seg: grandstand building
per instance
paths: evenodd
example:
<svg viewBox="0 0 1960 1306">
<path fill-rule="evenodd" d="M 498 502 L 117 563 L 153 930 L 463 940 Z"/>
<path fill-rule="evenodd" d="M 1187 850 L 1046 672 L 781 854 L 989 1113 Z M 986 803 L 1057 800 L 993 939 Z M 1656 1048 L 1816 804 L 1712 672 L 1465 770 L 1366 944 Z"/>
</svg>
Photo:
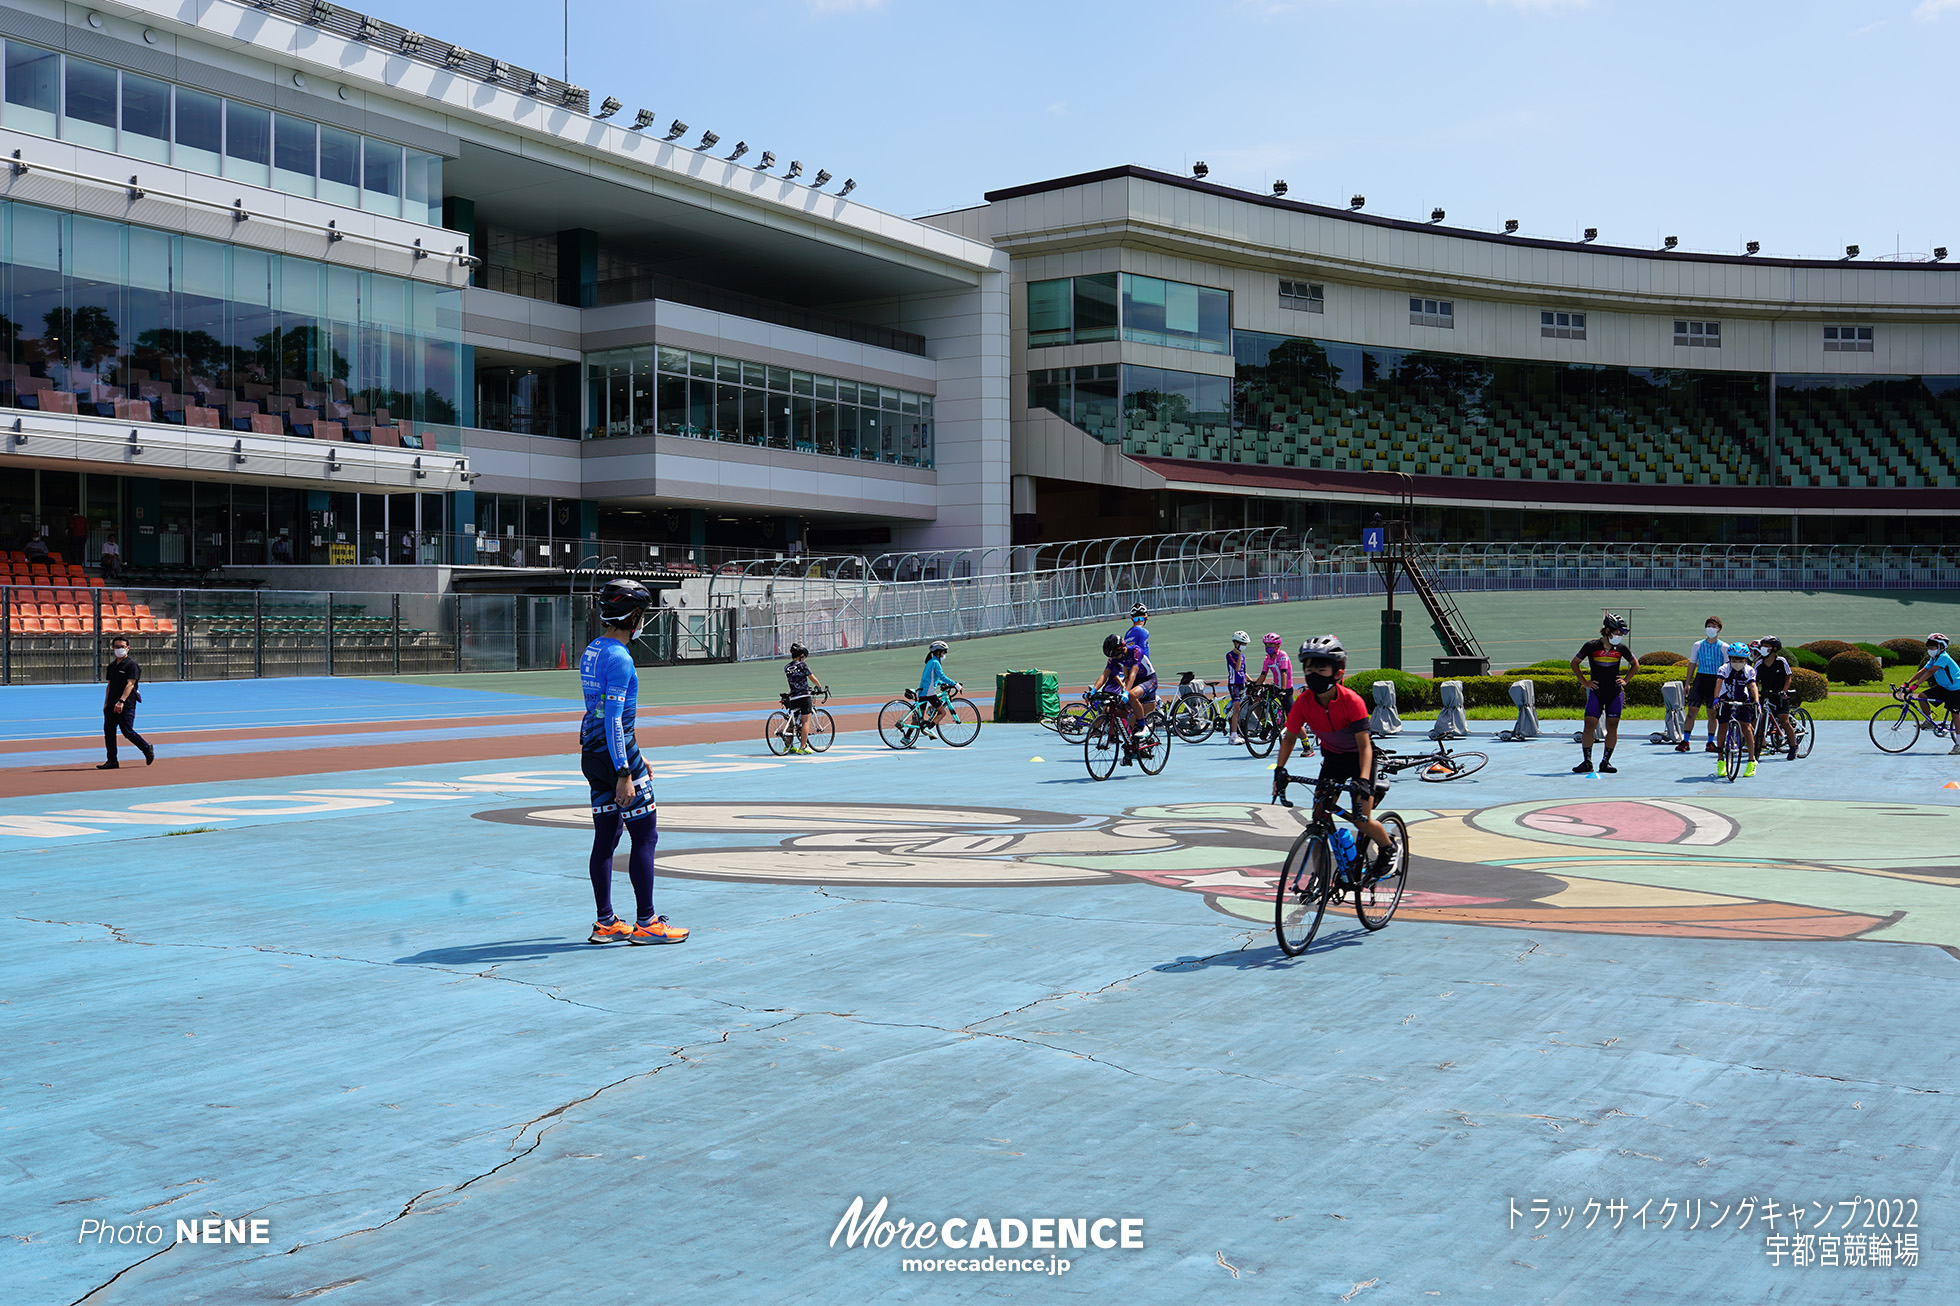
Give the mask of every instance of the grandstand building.
<svg viewBox="0 0 1960 1306">
<path fill-rule="evenodd" d="M 1133 166 L 990 192 L 986 205 L 927 219 L 1013 258 L 1013 507 L 1017 542 L 1071 537 L 1093 516 L 1106 534 L 1281 524 L 1349 545 L 1389 492 L 1379 472 L 1406 473 L 1431 538 L 1905 544 L 1960 541 L 1960 269 L 1937 261 L 1801 261 L 1541 240 L 1393 219 L 1259 195 Z"/>
<path fill-rule="evenodd" d="M 759 134 L 771 125 L 687 123 L 424 33 L 319 0 L 117 0 L 90 7 L 10 0 L 0 6 L 0 344 L 0 549 L 19 556 L 36 534 L 68 564 L 95 565 L 114 534 L 126 569 L 164 584 L 192 570 L 606 563 L 714 566 L 725 554 L 918 551 L 1270 523 L 1346 544 L 1389 494 L 1382 472 L 1407 473 L 1431 539 L 1954 541 L 1960 498 L 1960 270 L 1937 263 L 1788 261 L 1550 242 L 1318 207 L 1130 167 L 997 191 L 982 206 L 910 222 L 861 203 L 846 172 Z M 285 573 L 280 588 L 358 589 L 352 575 Z M 446 588 L 448 572 L 372 581 L 386 589 Z"/>
</svg>

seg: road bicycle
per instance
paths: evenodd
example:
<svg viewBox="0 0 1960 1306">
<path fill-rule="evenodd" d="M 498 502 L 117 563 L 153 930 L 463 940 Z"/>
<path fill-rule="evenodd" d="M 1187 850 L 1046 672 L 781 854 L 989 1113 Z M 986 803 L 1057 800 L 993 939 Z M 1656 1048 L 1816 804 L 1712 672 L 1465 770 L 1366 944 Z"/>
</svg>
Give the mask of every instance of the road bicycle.
<svg viewBox="0 0 1960 1306">
<path fill-rule="evenodd" d="M 772 754 L 783 755 L 798 743 L 800 720 L 808 716 L 807 742 L 811 752 L 820 753 L 827 751 L 834 740 L 834 719 L 828 711 L 822 708 L 790 710 L 792 695 L 786 692 L 778 696 L 784 709 L 770 712 L 765 729 L 765 739 Z M 827 702 L 830 690 L 826 687 L 811 695 L 813 702 Z"/>
<path fill-rule="evenodd" d="M 1408 832 L 1403 818 L 1395 812 L 1377 812 L 1374 817 L 1388 829 L 1398 848 L 1389 869 L 1378 875 L 1372 870 L 1375 850 L 1371 840 L 1357 833 L 1353 855 L 1345 854 L 1336 835 L 1335 817 L 1354 823 L 1355 817 L 1335 804 L 1339 794 L 1384 796 L 1387 785 L 1287 777 L 1278 787 L 1273 801 L 1287 807 L 1295 806 L 1285 796 L 1289 785 L 1314 783 L 1316 814 L 1288 850 L 1275 888 L 1275 935 L 1284 954 L 1297 957 L 1308 949 L 1330 902 L 1351 901 L 1362 925 L 1371 932 L 1387 926 L 1403 898 L 1411 856 Z"/>
<path fill-rule="evenodd" d="M 1750 759 L 1748 747 L 1744 740 L 1744 731 L 1741 723 L 1735 720 L 1738 703 L 1734 700 L 1722 700 L 1718 705 L 1719 735 L 1718 766 L 1722 775 L 1732 784 L 1739 779 L 1743 768 Z M 1755 727 L 1761 729 L 1759 711 Z"/>
<path fill-rule="evenodd" d="M 880 737 L 889 748 L 900 750 L 914 748 L 922 736 L 932 733 L 949 746 L 957 748 L 971 744 L 981 730 L 981 718 L 978 708 L 963 696 L 963 686 L 955 684 L 947 692 L 942 702 L 944 716 L 936 727 L 931 724 L 933 697 L 920 698 L 915 691 L 907 689 L 902 698 L 891 700 L 879 711 L 878 726 Z"/>
<path fill-rule="evenodd" d="M 1288 709 L 1284 692 L 1276 686 L 1248 686 L 1241 718 L 1243 743 L 1250 755 L 1262 758 L 1269 755 L 1283 732 Z"/>
<path fill-rule="evenodd" d="M 1422 781 L 1436 783 L 1452 781 L 1473 774 L 1486 765 L 1489 759 L 1486 754 L 1474 751 L 1451 752 L 1446 742 L 1438 742 L 1435 752 L 1414 755 L 1402 755 L 1377 743 L 1374 749 L 1383 756 L 1379 768 L 1384 775 L 1394 775 L 1417 767 L 1417 778 Z"/>
<path fill-rule="evenodd" d="M 1766 707 L 1762 713 L 1761 730 L 1763 738 L 1759 752 L 1764 755 L 1779 753 L 1787 756 L 1794 740 L 1796 758 L 1801 759 L 1809 755 L 1815 739 L 1815 723 L 1810 713 L 1800 706 L 1792 706 L 1787 714 L 1790 722 L 1790 730 L 1787 736 L 1777 716 Z"/>
<path fill-rule="evenodd" d="M 1915 745 L 1922 730 L 1930 731 L 1937 738 L 1960 737 L 1960 721 L 1956 721 L 1954 711 L 1949 708 L 1945 720 L 1937 718 L 1935 704 L 1921 694 L 1910 694 L 1900 685 L 1891 690 L 1896 704 L 1881 708 L 1873 714 L 1868 729 L 1870 736 L 1877 747 L 1889 753 L 1903 752 Z"/>
<path fill-rule="evenodd" d="M 1086 701 L 1076 701 L 1063 706 L 1055 716 L 1042 718 L 1041 724 L 1057 733 L 1063 738 L 1072 742 L 1080 741 L 1086 734 L 1093 718 L 1093 710 Z"/>
<path fill-rule="evenodd" d="M 1091 693 L 1091 722 L 1084 738 L 1084 762 L 1091 779 L 1099 781 L 1108 779 L 1119 765 L 1134 764 L 1147 775 L 1160 774 L 1166 765 L 1173 735 L 1160 708 L 1151 709 L 1133 734 L 1125 695 L 1119 691 L 1102 690 Z"/>
</svg>

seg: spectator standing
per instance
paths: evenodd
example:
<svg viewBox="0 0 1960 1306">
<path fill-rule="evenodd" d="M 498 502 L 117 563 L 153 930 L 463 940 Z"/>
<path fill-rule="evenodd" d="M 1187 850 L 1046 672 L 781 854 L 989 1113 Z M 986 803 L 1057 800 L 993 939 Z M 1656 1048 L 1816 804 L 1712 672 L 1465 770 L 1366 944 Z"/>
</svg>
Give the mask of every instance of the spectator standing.
<svg viewBox="0 0 1960 1306">
<path fill-rule="evenodd" d="M 100 565 L 106 579 L 121 579 L 121 557 L 116 535 L 111 532 L 107 537 L 101 552 Z"/>
<path fill-rule="evenodd" d="M 65 562 L 79 564 L 86 562 L 88 526 L 87 518 L 78 510 L 72 513 L 68 523 L 69 547 L 64 557 Z"/>
<path fill-rule="evenodd" d="M 1709 730 L 1705 751 L 1716 753 L 1714 703 L 1719 677 L 1727 665 L 1726 645 L 1722 638 L 1723 624 L 1718 616 L 1711 615 L 1705 622 L 1705 637 L 1690 648 L 1689 661 L 1692 668 L 1692 677 L 1687 698 L 1687 721 L 1682 741 L 1675 746 L 1678 753 L 1689 753 L 1694 725 L 1701 708 L 1708 707 L 1710 712 Z"/>
<path fill-rule="evenodd" d="M 400 539 L 400 545 L 401 553 L 400 560 L 403 565 L 412 565 L 416 562 L 415 545 L 415 538 L 412 531 L 404 531 Z"/>
<path fill-rule="evenodd" d="M 136 704 L 141 701 L 139 688 L 141 672 L 139 664 L 129 655 L 127 638 L 118 635 L 112 641 L 112 660 L 106 676 L 107 685 L 104 706 L 104 729 L 106 761 L 95 769 L 118 769 L 118 731 L 141 751 L 147 766 L 155 761 L 155 750 L 135 729 Z"/>
</svg>

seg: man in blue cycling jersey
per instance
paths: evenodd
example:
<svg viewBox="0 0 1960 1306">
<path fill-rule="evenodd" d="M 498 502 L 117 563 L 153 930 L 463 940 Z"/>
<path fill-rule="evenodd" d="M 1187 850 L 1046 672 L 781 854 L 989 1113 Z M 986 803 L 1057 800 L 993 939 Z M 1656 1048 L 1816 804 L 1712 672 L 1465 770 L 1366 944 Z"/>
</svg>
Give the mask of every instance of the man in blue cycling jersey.
<svg viewBox="0 0 1960 1306">
<path fill-rule="evenodd" d="M 917 693 L 919 701 L 930 704 L 930 717 L 927 723 L 928 728 L 936 726 L 946 717 L 945 697 L 938 692 L 940 687 L 957 688 L 957 683 L 943 671 L 943 658 L 949 653 L 949 645 L 944 641 L 935 640 L 930 644 Z"/>
<path fill-rule="evenodd" d="M 599 944 L 622 939 L 635 945 L 683 942 L 690 932 L 654 914 L 653 901 L 656 807 L 649 771 L 638 750 L 635 734 L 637 679 L 628 646 L 642 625 L 652 597 L 641 583 L 614 579 L 601 590 L 599 606 L 603 632 L 580 655 L 580 675 L 585 707 L 580 730 L 581 768 L 590 786 L 595 835 L 588 866 L 598 919 L 587 942 Z M 636 901 L 637 920 L 631 925 L 615 916 L 611 898 L 613 859 L 622 828 L 630 835 L 629 875 Z"/>
<path fill-rule="evenodd" d="M 1147 607 L 1140 602 L 1133 605 L 1130 611 L 1131 626 L 1123 636 L 1124 642 L 1137 649 L 1144 659 L 1148 660 L 1150 656 L 1150 642 L 1147 622 L 1149 615 Z"/>
<path fill-rule="evenodd" d="M 1722 637 L 1723 624 L 1718 616 L 1711 615 L 1706 621 L 1704 638 L 1691 646 L 1689 657 L 1693 672 L 1686 697 L 1687 722 L 1682 740 L 1675 746 L 1678 753 L 1690 752 L 1693 729 L 1700 712 L 1705 706 L 1711 714 L 1705 752 L 1717 752 L 1714 706 L 1719 678 L 1727 664 L 1727 646 Z"/>
<path fill-rule="evenodd" d="M 1935 631 L 1926 638 L 1927 658 L 1923 665 L 1905 683 L 1904 687 L 1908 692 L 1925 682 L 1925 694 L 1929 701 L 1947 707 L 1950 720 L 1960 719 L 1960 665 L 1950 654 L 1948 637 Z M 1960 755 L 1960 734 L 1956 734 L 1951 752 Z"/>
</svg>

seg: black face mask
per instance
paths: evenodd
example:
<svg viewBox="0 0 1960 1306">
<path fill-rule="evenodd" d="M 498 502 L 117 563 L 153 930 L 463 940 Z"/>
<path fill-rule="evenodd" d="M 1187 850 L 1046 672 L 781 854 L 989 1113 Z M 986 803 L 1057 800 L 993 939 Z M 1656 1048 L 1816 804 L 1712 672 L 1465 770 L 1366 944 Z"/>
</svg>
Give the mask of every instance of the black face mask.
<svg viewBox="0 0 1960 1306">
<path fill-rule="evenodd" d="M 1303 679 L 1306 686 L 1310 691 L 1317 695 L 1325 692 L 1336 684 L 1336 677 L 1312 673 L 1306 673 Z"/>
</svg>

